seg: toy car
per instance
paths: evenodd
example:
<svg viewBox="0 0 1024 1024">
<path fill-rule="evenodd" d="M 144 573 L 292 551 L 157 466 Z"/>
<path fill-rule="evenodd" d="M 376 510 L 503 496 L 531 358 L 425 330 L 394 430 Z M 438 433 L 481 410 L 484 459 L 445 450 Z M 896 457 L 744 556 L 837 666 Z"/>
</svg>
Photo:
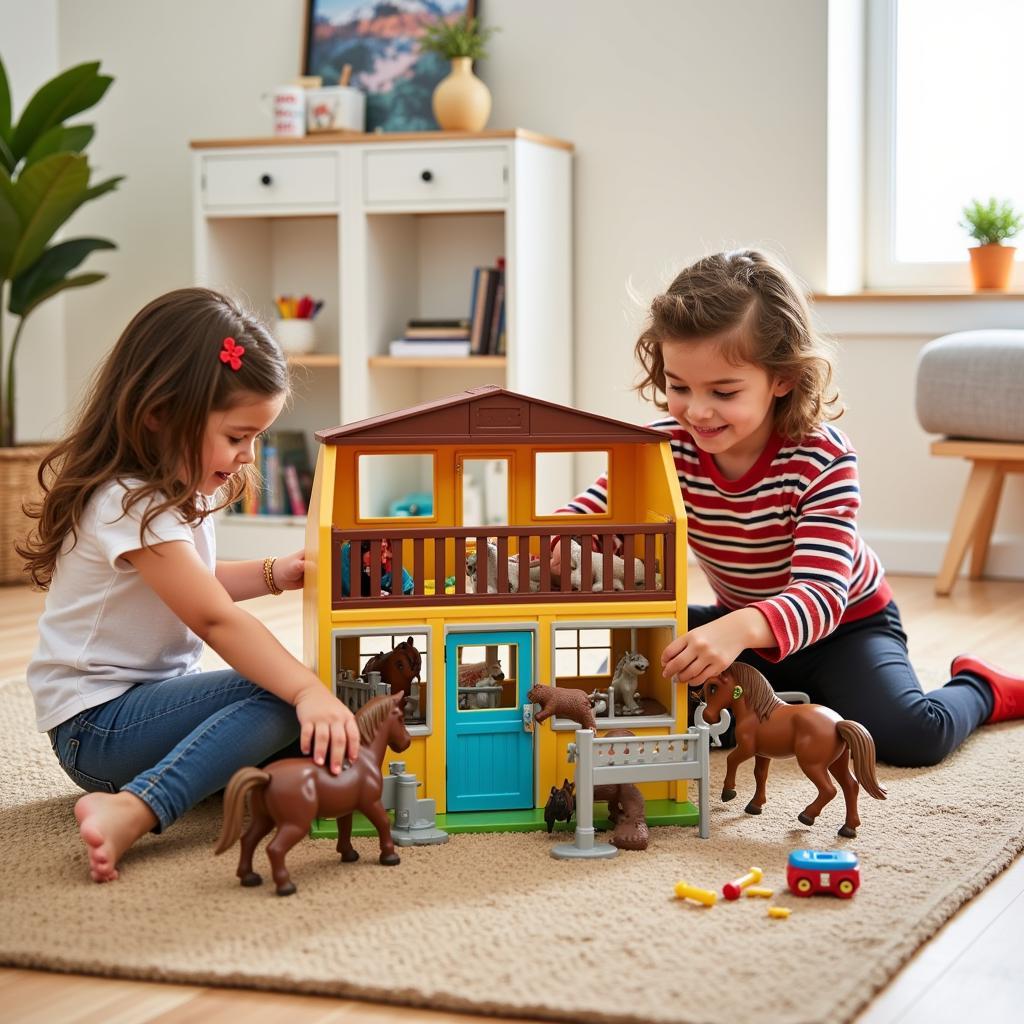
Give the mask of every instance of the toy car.
<svg viewBox="0 0 1024 1024">
<path fill-rule="evenodd" d="M 827 851 L 807 849 L 800 849 L 790 852 L 787 868 L 787 883 L 790 890 L 798 896 L 808 897 L 816 893 L 830 893 L 840 898 L 851 898 L 860 886 L 859 860 L 851 851 L 837 850 Z"/>
</svg>

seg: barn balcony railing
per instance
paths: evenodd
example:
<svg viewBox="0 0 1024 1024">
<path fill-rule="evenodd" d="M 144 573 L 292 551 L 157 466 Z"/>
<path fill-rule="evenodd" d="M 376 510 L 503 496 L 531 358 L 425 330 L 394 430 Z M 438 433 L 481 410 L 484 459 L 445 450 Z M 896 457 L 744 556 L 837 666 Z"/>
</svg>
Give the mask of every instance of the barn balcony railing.
<svg viewBox="0 0 1024 1024">
<path fill-rule="evenodd" d="M 333 610 L 361 607 L 560 601 L 588 602 L 675 600 L 675 523 L 644 523 L 592 529 L 585 534 L 564 530 L 511 527 L 487 527 L 332 530 L 331 557 L 331 589 Z M 572 541 L 579 543 L 577 590 L 575 574 L 565 583 Z M 562 542 L 561 574 L 551 572 L 550 557 L 538 557 Z M 518 570 L 524 562 L 532 566 L 527 573 Z M 624 568 L 633 564 L 633 573 Z"/>
</svg>

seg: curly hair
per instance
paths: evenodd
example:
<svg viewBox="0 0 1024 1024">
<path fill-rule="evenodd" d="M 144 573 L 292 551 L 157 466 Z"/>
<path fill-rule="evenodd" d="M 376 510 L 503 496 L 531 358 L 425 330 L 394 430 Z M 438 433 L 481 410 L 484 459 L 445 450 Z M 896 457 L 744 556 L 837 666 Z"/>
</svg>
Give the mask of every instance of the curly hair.
<svg viewBox="0 0 1024 1024">
<path fill-rule="evenodd" d="M 69 534 L 76 543 L 77 529 L 88 501 L 100 486 L 112 480 L 141 481 L 126 493 L 123 506 L 126 512 L 139 501 L 152 499 L 141 520 L 140 545 L 145 546 L 147 529 L 157 514 L 176 509 L 185 522 L 193 523 L 233 502 L 259 478 L 254 466 L 246 466 L 221 489 L 218 501 L 209 506 L 196 498 L 203 479 L 202 448 L 210 413 L 227 410 L 248 398 L 286 396 L 290 393 L 288 367 L 281 350 L 262 322 L 229 298 L 209 289 L 195 287 L 176 290 L 154 299 L 136 314 L 97 370 L 70 432 L 47 452 L 37 472 L 44 497 L 24 510 L 38 523 L 18 550 L 35 585 L 48 590 L 58 557 Z M 224 340 L 230 337 L 246 349 L 237 373 L 218 358 Z"/>
<path fill-rule="evenodd" d="M 751 363 L 762 367 L 769 375 L 793 384 L 790 392 L 774 401 L 774 427 L 786 440 L 798 440 L 823 423 L 843 415 L 838 393 L 832 383 L 833 344 L 814 330 L 803 291 L 782 263 L 760 250 L 745 248 L 706 256 L 678 274 L 665 292 L 652 300 L 647 322 L 634 347 L 642 371 L 642 378 L 635 389 L 661 409 L 667 411 L 665 369 L 662 348 L 663 342 L 701 340 L 731 332 L 722 339 L 724 357 L 734 364 Z"/>
</svg>

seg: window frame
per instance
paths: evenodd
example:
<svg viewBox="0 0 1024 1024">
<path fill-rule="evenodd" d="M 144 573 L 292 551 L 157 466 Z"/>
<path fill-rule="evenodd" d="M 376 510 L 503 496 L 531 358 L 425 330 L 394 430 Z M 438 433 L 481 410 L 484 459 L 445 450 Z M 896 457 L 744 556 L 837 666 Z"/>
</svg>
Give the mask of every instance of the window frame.
<svg viewBox="0 0 1024 1024">
<path fill-rule="evenodd" d="M 864 252 L 865 287 L 869 289 L 909 290 L 918 289 L 972 289 L 968 250 L 972 240 L 964 236 L 964 260 L 955 262 L 919 262 L 897 261 L 894 257 L 895 228 L 896 120 L 896 73 L 898 0 L 872 0 L 866 6 L 865 110 L 866 114 L 865 139 L 865 195 L 864 226 L 866 236 Z M 1017 290 L 1024 288 L 1024 261 L 1017 259 L 1010 288 Z"/>
</svg>

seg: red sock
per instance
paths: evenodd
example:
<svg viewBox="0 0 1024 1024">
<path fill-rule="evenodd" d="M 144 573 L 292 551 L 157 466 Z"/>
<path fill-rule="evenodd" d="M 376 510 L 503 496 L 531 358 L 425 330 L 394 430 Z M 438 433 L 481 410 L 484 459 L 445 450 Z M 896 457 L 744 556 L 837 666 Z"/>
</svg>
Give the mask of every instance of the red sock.
<svg viewBox="0 0 1024 1024">
<path fill-rule="evenodd" d="M 979 658 L 969 655 L 960 655 L 953 660 L 950 670 L 952 677 L 966 671 L 981 678 L 990 686 L 993 696 L 993 711 L 986 724 L 1024 717 L 1024 676 L 1013 675 Z"/>
</svg>

